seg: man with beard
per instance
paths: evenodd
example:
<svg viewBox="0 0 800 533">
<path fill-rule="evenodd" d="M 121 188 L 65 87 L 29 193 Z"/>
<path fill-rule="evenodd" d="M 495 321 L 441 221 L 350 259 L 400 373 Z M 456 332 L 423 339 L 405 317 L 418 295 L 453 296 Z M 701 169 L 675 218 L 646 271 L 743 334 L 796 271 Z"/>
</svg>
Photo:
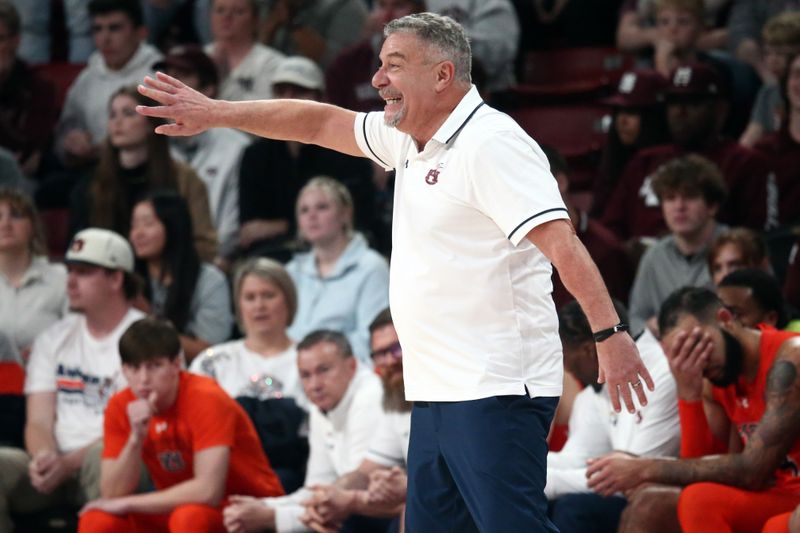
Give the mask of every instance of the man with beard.
<svg viewBox="0 0 800 533">
<path fill-rule="evenodd" d="M 607 382 L 614 408 L 635 411 L 634 399 L 642 406 L 653 383 L 624 324 L 620 323 L 598 270 L 577 236 L 541 149 L 510 117 L 486 105 L 471 80 L 471 48 L 464 29 L 450 18 L 424 12 L 396 19 L 385 26 L 385 38 L 373 84 L 387 103 L 383 112 L 360 114 L 323 103 L 285 99 L 250 102 L 213 101 L 170 76 L 147 77 L 138 90 L 163 105 L 137 107 L 138 113 L 172 120 L 156 128 L 157 134 L 191 135 L 212 127 L 234 127 L 262 136 L 316 144 L 355 156 L 367 157 L 395 175 L 390 291 L 394 321 L 403 346 L 406 398 L 414 402 L 408 458 L 406 525 L 410 532 L 455 531 L 556 531 L 545 514 L 546 438 L 563 384 L 562 355 L 552 294 L 552 266 L 588 315 L 597 344 L 600 380 Z"/>
<path fill-rule="evenodd" d="M 766 158 L 732 140 L 722 138 L 721 133 L 728 114 L 727 88 L 723 77 L 711 66 L 701 63 L 692 63 L 677 68 L 673 73 L 670 86 L 666 91 L 666 109 L 668 126 L 673 142 L 642 150 L 629 162 L 603 211 L 601 222 L 623 239 L 660 236 L 666 229 L 658 198 L 652 186 L 653 175 L 658 167 L 677 156 L 695 152 L 714 162 L 721 170 L 729 191 L 727 201 L 720 207 L 719 220 L 732 226 L 744 226 L 757 230 L 762 230 L 778 222 L 769 216 L 778 206 L 767 206 L 768 164 Z"/>
<path fill-rule="evenodd" d="M 357 469 L 341 477 L 333 485 L 317 487 L 314 497 L 307 502 L 307 525 L 317 531 L 320 526 L 336 529 L 348 516 L 357 515 L 380 517 L 397 517 L 401 515 L 404 507 L 406 490 L 406 476 L 405 469 L 409 443 L 411 407 L 413 403 L 405 401 L 405 390 L 403 378 L 402 351 L 389 309 L 385 309 L 370 325 L 372 360 L 383 383 L 383 415 L 366 458 Z M 361 523 L 349 525 L 355 530 L 362 531 L 369 529 Z"/>
<path fill-rule="evenodd" d="M 800 341 L 795 333 L 769 329 L 757 330 L 744 327 L 709 289 L 685 288 L 674 292 L 663 304 L 659 316 L 662 340 L 677 386 L 682 433 L 681 460 L 651 459 L 613 454 L 591 461 L 587 473 L 590 488 L 605 495 L 631 491 L 644 484 L 657 483 L 685 489 L 659 489 L 660 515 L 651 514 L 648 523 L 622 525 L 621 531 L 652 531 L 657 522 L 660 531 L 677 530 L 674 516 L 669 516 L 668 509 L 677 504 L 679 526 L 686 533 L 706 531 L 760 531 L 770 517 L 792 511 L 800 501 L 800 427 Z M 704 458 L 693 458 L 720 450 L 719 441 L 728 443 L 728 453 Z"/>
</svg>

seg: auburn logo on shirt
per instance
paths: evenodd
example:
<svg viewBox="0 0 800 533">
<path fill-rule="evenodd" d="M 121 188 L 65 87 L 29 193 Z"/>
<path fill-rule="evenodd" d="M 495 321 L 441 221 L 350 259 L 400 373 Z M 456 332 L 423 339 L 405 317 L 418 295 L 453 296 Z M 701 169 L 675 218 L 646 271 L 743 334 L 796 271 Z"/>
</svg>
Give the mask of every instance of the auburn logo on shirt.
<svg viewBox="0 0 800 533">
<path fill-rule="evenodd" d="M 426 183 L 430 185 L 434 185 L 438 183 L 438 179 L 440 172 L 439 170 L 435 169 L 430 169 L 427 174 L 425 178 Z"/>
<path fill-rule="evenodd" d="M 158 454 L 158 458 L 161 465 L 164 470 L 170 472 L 177 472 L 185 469 L 185 463 L 180 452 L 178 451 L 166 451 Z"/>
</svg>

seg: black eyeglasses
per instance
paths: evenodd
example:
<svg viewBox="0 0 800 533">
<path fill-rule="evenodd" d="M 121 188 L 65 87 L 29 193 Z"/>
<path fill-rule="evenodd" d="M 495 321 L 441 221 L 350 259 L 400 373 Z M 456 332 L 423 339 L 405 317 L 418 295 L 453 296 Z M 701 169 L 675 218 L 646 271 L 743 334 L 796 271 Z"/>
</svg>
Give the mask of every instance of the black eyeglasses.
<svg viewBox="0 0 800 533">
<path fill-rule="evenodd" d="M 371 352 L 370 357 L 374 360 L 382 359 L 390 356 L 393 358 L 398 359 L 402 357 L 402 348 L 399 342 L 396 342 L 385 348 Z"/>
</svg>

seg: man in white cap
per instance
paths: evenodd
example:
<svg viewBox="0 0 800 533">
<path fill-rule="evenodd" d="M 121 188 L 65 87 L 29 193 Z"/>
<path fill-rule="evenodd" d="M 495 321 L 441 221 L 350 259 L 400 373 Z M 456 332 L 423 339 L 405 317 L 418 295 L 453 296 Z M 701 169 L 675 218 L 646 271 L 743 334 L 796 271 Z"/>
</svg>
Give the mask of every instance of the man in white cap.
<svg viewBox="0 0 800 533">
<path fill-rule="evenodd" d="M 144 315 L 131 307 L 130 300 L 137 292 L 132 248 L 124 238 L 109 230 L 90 228 L 75 234 L 66 255 L 68 271 L 67 292 L 72 312 L 41 333 L 33 343 L 25 385 L 27 412 L 25 435 L 26 450 L 0 447 L 0 533 L 12 531 L 9 511 L 29 513 L 57 503 L 79 504 L 99 496 L 99 455 L 103 429 L 103 415 L 108 398 L 127 385 L 122 375 L 118 339 L 131 323 Z"/>
</svg>

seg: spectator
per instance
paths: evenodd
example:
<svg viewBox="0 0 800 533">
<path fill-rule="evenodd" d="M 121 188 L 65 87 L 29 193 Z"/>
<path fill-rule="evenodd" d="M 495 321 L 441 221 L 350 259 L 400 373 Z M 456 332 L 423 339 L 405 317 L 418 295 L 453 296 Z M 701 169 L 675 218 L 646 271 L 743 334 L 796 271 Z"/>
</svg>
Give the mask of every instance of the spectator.
<svg viewBox="0 0 800 533">
<path fill-rule="evenodd" d="M 70 166 L 80 166 L 97 160 L 107 133 L 106 109 L 111 96 L 122 87 L 140 82 L 145 75 L 151 72 L 152 65 L 162 56 L 155 48 L 144 42 L 146 34 L 139 0 L 90 0 L 88 8 L 91 19 L 93 37 L 97 51 L 90 56 L 87 67 L 83 69 L 68 91 L 57 130 L 56 147 L 64 163 Z"/>
<path fill-rule="evenodd" d="M 313 487 L 334 482 L 338 477 L 357 468 L 367 453 L 372 435 L 380 418 L 381 388 L 377 378 L 356 361 L 345 336 L 335 332 L 320 330 L 311 333 L 298 344 L 298 368 L 305 393 L 311 404 L 309 428 L 310 454 L 304 487 L 284 498 L 257 499 L 235 496 L 224 512 L 226 528 L 230 531 L 253 532 L 268 529 L 281 533 L 306 530 L 300 519 L 306 511 L 302 504 L 311 497 Z"/>
<path fill-rule="evenodd" d="M 712 531 L 762 531 L 770 517 L 792 511 L 800 500 L 794 488 L 798 482 L 796 465 L 800 446 L 793 425 L 800 410 L 799 399 L 792 392 L 796 386 L 797 334 L 770 329 L 756 330 L 744 328 L 708 289 L 684 288 L 670 296 L 660 311 L 659 322 L 663 345 L 676 379 L 681 420 L 682 452 L 692 445 L 700 452 L 705 444 L 685 442 L 703 440 L 707 432 L 732 443 L 730 453 L 696 459 L 663 459 L 610 455 L 593 461 L 588 469 L 589 485 L 602 494 L 629 491 L 647 483 L 660 483 L 683 488 L 678 504 L 679 524 L 685 533 Z M 704 392 L 703 378 L 714 386 Z"/>
<path fill-rule="evenodd" d="M 696 153 L 714 162 L 721 171 L 728 189 L 727 201 L 719 208 L 719 220 L 730 225 L 739 225 L 762 231 L 770 223 L 767 189 L 768 161 L 762 156 L 720 136 L 728 108 L 723 78 L 711 67 L 701 63 L 679 67 L 673 74 L 666 95 L 667 121 L 672 139 L 671 143 L 642 150 L 630 161 L 603 212 L 601 222 L 623 239 L 660 236 L 666 229 L 658 198 L 653 189 L 652 176 L 659 166 L 676 157 L 690 153 Z"/>
<path fill-rule="evenodd" d="M 321 527 L 335 528 L 344 522 L 344 530 L 386 529 L 385 522 L 367 520 L 363 517 L 398 518 L 402 514 L 406 491 L 406 469 L 409 441 L 412 403 L 406 401 L 402 367 L 402 351 L 390 312 L 387 308 L 370 324 L 372 360 L 383 384 L 383 409 L 381 419 L 366 457 L 356 469 L 338 478 L 333 484 L 317 487 L 314 495 L 306 504 L 308 511 L 307 516 L 314 517 L 305 521 L 307 526 L 316 530 Z"/>
<path fill-rule="evenodd" d="M 676 456 L 679 449 L 680 435 L 674 379 L 663 351 L 655 337 L 646 329 L 636 336 L 637 347 L 656 384 L 656 390 L 647 405 L 634 413 L 614 413 L 606 388 L 597 382 L 598 366 L 596 349 L 590 325 L 579 304 L 573 300 L 559 310 L 559 331 L 564 351 L 565 368 L 587 386 L 577 395 L 570 418 L 570 433 L 564 448 L 559 452 L 550 452 L 547 457 L 548 473 L 545 493 L 550 500 L 550 511 L 553 522 L 562 533 L 591 531 L 615 533 L 621 512 L 627 502 L 621 496 L 603 497 L 591 492 L 587 485 L 586 464 L 588 459 L 616 450 L 639 456 Z M 623 322 L 627 322 L 627 312 L 622 304 L 615 300 L 615 307 Z"/>
<path fill-rule="evenodd" d="M 747 328 L 757 328 L 764 325 L 783 330 L 788 325 L 787 312 L 780 285 L 774 277 L 763 270 L 752 268 L 741 268 L 725 276 L 718 285 L 717 290 L 718 297 L 727 310 L 732 314 L 733 318 Z"/>
<path fill-rule="evenodd" d="M 233 318 L 230 309 L 230 290 L 224 274 L 211 264 L 200 261 L 192 239 L 192 220 L 185 200 L 177 193 L 169 191 L 151 193 L 135 204 L 132 214 L 130 237 L 137 260 L 137 272 L 146 280 L 145 293 L 152 314 L 169 320 L 179 332 L 181 344 L 187 362 L 191 362 L 200 352 L 209 346 L 227 340 L 232 332 Z"/>
<path fill-rule="evenodd" d="M 272 97 L 272 77 L 283 59 L 283 54 L 274 49 L 256 42 L 256 29 L 259 13 L 259 0 L 211 0 L 211 29 L 214 41 L 205 46 L 205 51 L 216 63 L 220 73 L 221 83 L 218 91 L 220 99 L 231 100 L 267 99 Z"/>
<path fill-rule="evenodd" d="M 800 12 L 792 11 L 786 11 L 771 18 L 764 27 L 762 32 L 764 64 L 771 74 L 771 79 L 763 83 L 757 95 L 753 108 L 749 124 L 738 141 L 744 146 L 751 147 L 766 134 L 779 130 L 782 123 L 786 116 L 780 83 L 785 77 L 790 59 L 800 52 Z"/>
<path fill-rule="evenodd" d="M 213 377 L 231 397 L 246 396 L 258 396 L 263 385 L 269 380 L 269 388 L 282 397 L 293 398 L 300 405 L 305 407 L 307 402 L 301 386 L 297 368 L 297 353 L 295 344 L 287 334 L 287 328 L 292 322 L 297 309 L 297 296 L 293 282 L 281 264 L 266 258 L 251 258 L 237 268 L 233 284 L 236 313 L 245 337 L 209 348 L 194 360 L 191 366 L 191 371 Z"/>
<path fill-rule="evenodd" d="M 136 105 L 146 105 L 152 101 L 140 95 L 134 87 L 118 89 L 109 100 L 107 114 L 109 126 L 109 136 L 101 152 L 100 161 L 92 173 L 84 177 L 72 193 L 70 215 L 70 231 L 74 232 L 89 225 L 111 229 L 125 235 L 129 234 L 133 206 L 142 196 L 154 190 L 166 189 L 175 190 L 186 199 L 192 218 L 195 246 L 202 259 L 210 261 L 216 256 L 216 237 L 211 222 L 206 187 L 190 167 L 171 158 L 167 139 L 153 131 L 160 121 L 139 116 L 135 111 Z"/>
<path fill-rule="evenodd" d="M 514 70 L 514 61 L 517 53 L 520 30 L 516 13 L 510 0 L 486 0 L 482 2 L 474 2 L 470 0 L 426 0 L 426 7 L 428 11 L 442 15 L 450 16 L 464 27 L 470 42 L 474 63 L 478 63 L 486 75 L 487 79 L 485 88 L 487 92 L 502 91 L 515 83 Z"/>
<path fill-rule="evenodd" d="M 612 107 L 612 121 L 603 150 L 599 170 L 594 182 L 592 215 L 601 215 L 602 211 L 622 175 L 624 168 L 637 152 L 649 147 L 667 142 L 667 128 L 664 110 L 664 94 L 668 81 L 655 71 L 647 69 L 639 69 L 624 73 L 620 80 L 616 93 L 603 101 Z"/>
<path fill-rule="evenodd" d="M 16 160 L 27 176 L 33 176 L 38 169 L 42 154 L 46 147 L 58 118 L 55 87 L 35 73 L 18 55 L 21 27 L 19 15 L 13 5 L 6 0 L 0 1 L 0 145 L 13 153 Z"/>
<path fill-rule="evenodd" d="M 223 258 L 231 258 L 238 246 L 239 218 L 239 201 L 238 178 L 241 158 L 245 149 L 251 142 L 248 136 L 236 130 L 221 128 L 216 128 L 193 136 L 170 138 L 171 153 L 175 158 L 188 164 L 204 182 L 208 191 L 212 220 L 217 233 L 219 255 Z M 163 61 L 153 67 L 180 79 L 189 86 L 213 98 L 218 94 L 218 78 L 215 65 L 200 47 L 189 45 L 172 48 Z"/>
<path fill-rule="evenodd" d="M 776 81 L 766 62 L 759 38 L 762 29 L 769 19 L 783 12 L 797 9 L 799 3 L 795 0 L 734 0 L 728 24 L 730 49 L 738 59 L 752 66 L 764 82 Z"/>
<path fill-rule="evenodd" d="M 656 0 L 655 4 L 656 22 L 656 38 L 654 44 L 653 65 L 658 72 L 667 78 L 680 65 L 697 61 L 699 49 L 698 42 L 704 30 L 704 8 L 702 0 Z"/>
<path fill-rule="evenodd" d="M 630 52 L 638 52 L 659 47 L 658 18 L 656 12 L 658 4 L 658 0 L 626 0 L 623 4 L 618 21 L 616 43 L 620 50 Z M 725 25 L 727 12 L 731 4 L 731 0 L 703 0 L 702 5 L 702 15 L 701 22 L 704 26 L 698 41 L 698 47 L 704 50 L 724 48 L 728 40 L 728 33 Z"/>
<path fill-rule="evenodd" d="M 372 168 L 367 161 L 310 144 L 268 139 L 259 139 L 246 149 L 242 161 L 240 177 L 240 246 L 246 255 L 267 255 L 283 261 L 288 260 L 287 243 L 293 219 L 290 206 L 295 205 L 299 191 L 313 175 L 330 175 L 347 186 L 356 202 L 356 227 L 367 232 L 373 228 L 374 193 L 371 181 Z M 274 90 L 277 97 L 320 101 L 324 100 L 324 80 L 322 72 L 310 59 L 299 57 L 286 58 L 276 74 Z"/>
<path fill-rule="evenodd" d="M 120 352 L 123 372 L 130 386 L 110 399 L 104 428 L 103 459 L 100 478 L 102 498 L 89 503 L 82 509 L 79 530 L 88 533 L 116 533 L 140 531 L 177 532 L 217 532 L 223 530 L 222 507 L 227 497 L 233 493 L 260 497 L 281 496 L 284 492 L 263 451 L 252 423 L 243 409 L 210 379 L 182 371 L 181 346 L 177 332 L 167 323 L 151 318 L 136 321 L 120 338 Z M 140 474 L 143 462 L 157 490 L 137 495 L 134 490 Z"/>
<path fill-rule="evenodd" d="M 91 228 L 76 234 L 66 254 L 68 269 L 67 291 L 71 309 L 76 311 L 50 326 L 35 338 L 27 371 L 25 393 L 27 398 L 26 449 L 0 448 L 0 466 L 3 482 L 0 486 L 0 531 L 11 531 L 8 513 L 16 510 L 34 512 L 56 503 L 79 504 L 99 496 L 98 473 L 104 410 L 110 397 L 126 385 L 121 370 L 117 341 L 128 326 L 144 315 L 131 307 L 129 301 L 138 289 L 133 279 L 134 263 L 132 250 L 124 238 L 108 230 Z"/>
<path fill-rule="evenodd" d="M 365 363 L 368 358 L 368 326 L 381 310 L 388 306 L 388 266 L 385 259 L 369 247 L 363 235 L 353 231 L 353 205 L 351 196 L 343 185 L 329 177 L 315 177 L 300 192 L 297 203 L 297 222 L 300 235 L 311 247 L 310 251 L 296 254 L 286 267 L 298 289 L 298 312 L 288 334 L 293 338 L 302 338 L 310 331 L 322 328 L 335 328 L 346 335 L 358 359 Z"/>
<path fill-rule="evenodd" d="M 52 18 L 53 4 L 48 0 L 11 0 L 22 17 L 21 50 L 21 56 L 24 60 L 33 64 L 42 64 L 51 62 L 52 36 L 52 28 L 55 22 Z M 68 48 L 67 60 L 71 63 L 85 63 L 95 49 L 92 40 L 90 15 L 87 9 L 90 0 L 70 0 L 63 3 L 66 27 L 68 35 L 67 50 Z"/>
<path fill-rule="evenodd" d="M 638 267 L 630 298 L 630 323 L 633 331 L 639 331 L 646 326 L 657 334 L 656 316 L 663 301 L 675 290 L 684 286 L 702 287 L 711 285 L 706 259 L 711 242 L 726 228 L 717 223 L 714 218 L 725 197 L 726 189 L 718 168 L 708 160 L 694 153 L 666 163 L 657 170 L 653 178 L 653 190 L 659 200 L 670 233 L 659 240 L 645 252 Z"/>
<path fill-rule="evenodd" d="M 334 59 L 326 71 L 325 81 L 328 99 L 331 103 L 345 108 L 364 112 L 381 110 L 385 103 L 371 83 L 383 39 L 383 26 L 392 20 L 411 14 L 425 11 L 425 0 L 378 0 L 373 3 L 372 8 L 366 20 L 364 31 L 365 37 L 357 43 L 341 51 Z"/>
<path fill-rule="evenodd" d="M 713 242 L 708 253 L 708 267 L 713 284 L 718 287 L 720 283 L 731 272 L 744 268 L 758 268 L 766 271 L 770 271 L 769 258 L 766 243 L 761 235 L 747 228 L 731 228 L 721 233 Z"/>
<path fill-rule="evenodd" d="M 569 169 L 563 156 L 550 147 L 541 146 L 550 164 L 550 171 L 558 182 L 559 190 L 569 213 L 570 219 L 578 236 L 597 266 L 612 297 L 627 301 L 636 267 L 631 260 L 622 242 L 612 233 L 598 222 L 590 218 L 586 212 L 579 210 L 569 196 Z M 553 272 L 553 299 L 557 309 L 573 299 L 563 284 L 557 271 Z"/>
<path fill-rule="evenodd" d="M 782 83 L 782 91 L 784 95 L 787 111 L 786 119 L 779 130 L 764 136 L 755 146 L 755 150 L 770 160 L 773 172 L 770 178 L 769 187 L 770 197 L 775 199 L 770 205 L 769 219 L 773 226 L 794 225 L 800 218 L 800 145 L 800 53 L 790 58 L 786 75 Z"/>
<path fill-rule="evenodd" d="M 48 262 L 42 224 L 32 200 L 25 194 L 16 190 L 0 188 L 0 333 L 6 335 L 26 363 L 35 337 L 65 315 L 67 307 L 66 283 L 67 279 L 66 269 L 61 265 Z"/>
<path fill-rule="evenodd" d="M 363 1 L 357 0 L 277 0 L 272 3 L 260 28 L 260 41 L 288 55 L 300 55 L 309 58 L 325 69 L 341 50 L 355 43 L 362 34 L 367 11 Z"/>
</svg>

